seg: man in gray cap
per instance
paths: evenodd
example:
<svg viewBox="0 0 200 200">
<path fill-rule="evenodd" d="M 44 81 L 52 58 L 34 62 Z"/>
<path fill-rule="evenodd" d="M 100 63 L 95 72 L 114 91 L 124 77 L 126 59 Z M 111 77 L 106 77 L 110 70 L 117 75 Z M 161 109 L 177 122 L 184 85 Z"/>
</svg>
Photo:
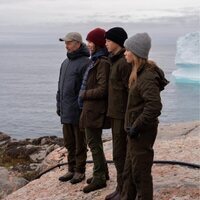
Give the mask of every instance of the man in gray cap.
<svg viewBox="0 0 200 200">
<path fill-rule="evenodd" d="M 83 76 L 89 62 L 89 52 L 86 46 L 82 41 L 82 38 L 80 34 L 76 32 L 69 32 L 65 37 L 58 39 L 63 42 L 64 40 L 67 52 L 67 57 L 61 65 L 59 78 L 58 85 L 58 89 L 56 97 L 57 103 L 57 113 L 60 117 L 61 121 L 61 124 L 63 124 L 63 130 L 64 144 L 68 151 L 68 172 L 59 178 L 60 181 L 69 181 L 73 184 L 80 182 L 85 178 L 85 169 L 87 154 L 87 147 L 85 139 L 85 133 L 79 129 L 79 119 L 81 110 L 78 105 L 78 96 L 82 81 Z"/>
</svg>

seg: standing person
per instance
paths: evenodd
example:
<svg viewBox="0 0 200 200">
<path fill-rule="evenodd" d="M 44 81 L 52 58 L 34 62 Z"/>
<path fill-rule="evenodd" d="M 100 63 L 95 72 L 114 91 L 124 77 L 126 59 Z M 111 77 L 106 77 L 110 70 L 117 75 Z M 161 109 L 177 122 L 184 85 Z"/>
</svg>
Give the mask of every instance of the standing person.
<svg viewBox="0 0 200 200">
<path fill-rule="evenodd" d="M 128 82 L 131 71 L 131 65 L 126 62 L 124 55 L 125 50 L 124 47 L 124 42 L 127 38 L 127 33 L 123 28 L 119 27 L 114 27 L 107 31 L 105 35 L 106 41 L 106 46 L 110 55 L 111 69 L 109 79 L 109 90 L 108 107 L 108 111 L 107 115 L 111 118 L 112 138 L 113 144 L 113 158 L 117 173 L 117 186 L 116 190 L 112 193 L 106 196 L 105 200 L 119 199 L 119 195 L 122 190 L 123 181 L 122 177 L 126 155 L 127 138 L 127 134 L 124 129 L 124 120 L 127 102 L 128 94 Z"/>
<path fill-rule="evenodd" d="M 148 58 L 149 51 L 151 47 L 151 39 L 147 33 L 138 33 L 125 41 L 125 49 L 126 47 L 125 56 L 127 62 L 132 64 L 132 71 L 129 80 L 129 93 L 127 107 L 125 117 L 125 126 L 128 136 L 127 152 L 124 173 L 124 182 L 121 196 L 121 200 L 153 200 L 153 184 L 151 172 L 153 161 L 154 152 L 153 149 L 153 145 L 157 135 L 158 117 L 161 113 L 162 106 L 161 101 L 160 93 L 168 83 L 164 76 L 163 72 L 153 61 L 149 61 Z"/>
<path fill-rule="evenodd" d="M 108 174 L 108 170 L 103 149 L 102 136 L 102 131 L 106 116 L 107 109 L 108 81 L 110 68 L 110 64 L 107 57 L 107 51 L 105 47 L 105 30 L 100 28 L 96 28 L 88 33 L 86 40 L 88 41 L 88 47 L 90 51 L 91 57 L 91 61 L 84 76 L 83 82 L 81 88 L 79 98 L 79 105 L 82 106 L 82 111 L 80 119 L 80 127 L 85 128 L 87 143 L 91 151 L 94 164 L 93 173 L 93 177 L 87 180 L 88 185 L 83 188 L 83 192 L 86 193 L 105 187 L 106 187 L 106 181 L 109 177 Z"/>
<path fill-rule="evenodd" d="M 68 172 L 59 178 L 60 181 L 69 181 L 73 184 L 80 182 L 85 178 L 85 169 L 87 153 L 87 147 L 85 137 L 85 133 L 79 130 L 79 119 L 81 110 L 78 105 L 78 96 L 82 81 L 83 76 L 89 62 L 89 52 L 86 46 L 82 41 L 82 38 L 80 34 L 76 32 L 69 32 L 64 38 L 60 38 L 60 41 L 64 41 L 66 46 L 67 52 L 67 57 L 64 61 L 61 66 L 59 80 L 58 84 L 57 99 L 57 113 L 60 117 L 63 125 L 63 130 L 64 144 L 68 151 Z"/>
</svg>

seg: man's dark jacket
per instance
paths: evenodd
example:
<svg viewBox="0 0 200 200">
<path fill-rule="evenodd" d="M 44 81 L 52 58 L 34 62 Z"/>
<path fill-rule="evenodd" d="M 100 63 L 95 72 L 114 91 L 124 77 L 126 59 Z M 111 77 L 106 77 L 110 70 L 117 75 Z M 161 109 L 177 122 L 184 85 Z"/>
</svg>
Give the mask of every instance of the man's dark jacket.
<svg viewBox="0 0 200 200">
<path fill-rule="evenodd" d="M 73 124 L 78 124 L 79 122 L 80 112 L 81 112 L 78 105 L 78 96 L 84 74 L 89 62 L 89 52 L 85 44 L 82 44 L 80 48 L 77 50 L 71 53 L 67 53 L 67 57 L 62 64 L 60 69 L 60 73 L 58 85 L 58 89 L 56 97 L 57 103 L 57 112 L 60 113 L 61 121 L 62 124 L 68 123 Z"/>
</svg>

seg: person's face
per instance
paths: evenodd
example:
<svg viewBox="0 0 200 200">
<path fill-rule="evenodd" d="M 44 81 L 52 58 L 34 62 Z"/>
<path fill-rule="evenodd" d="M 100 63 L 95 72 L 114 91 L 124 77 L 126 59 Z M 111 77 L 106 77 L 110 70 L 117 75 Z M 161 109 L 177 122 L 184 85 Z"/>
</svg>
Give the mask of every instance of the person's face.
<svg viewBox="0 0 200 200">
<path fill-rule="evenodd" d="M 119 46 L 119 45 L 112 41 L 108 39 L 106 39 L 106 44 L 105 44 L 107 49 L 109 53 L 114 53 L 118 50 Z"/>
<path fill-rule="evenodd" d="M 65 41 L 65 46 L 68 52 L 70 53 L 75 51 L 80 48 L 80 43 L 76 41 L 67 41 L 66 43 Z"/>
<path fill-rule="evenodd" d="M 90 52 L 90 55 L 94 53 L 95 51 L 95 44 L 93 42 L 89 41 L 88 40 L 87 46 Z"/>
<path fill-rule="evenodd" d="M 125 58 L 128 63 L 134 63 L 135 56 L 134 55 L 132 52 L 126 49 L 125 53 L 124 51 Z"/>
</svg>

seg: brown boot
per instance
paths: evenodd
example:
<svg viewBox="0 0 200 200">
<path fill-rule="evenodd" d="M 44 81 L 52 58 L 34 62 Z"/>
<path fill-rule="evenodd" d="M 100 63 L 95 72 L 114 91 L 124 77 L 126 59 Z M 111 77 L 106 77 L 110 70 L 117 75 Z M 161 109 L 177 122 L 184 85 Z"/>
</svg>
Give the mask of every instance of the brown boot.
<svg viewBox="0 0 200 200">
<path fill-rule="evenodd" d="M 75 172 L 74 176 L 73 177 L 70 181 L 72 184 L 76 184 L 80 182 L 85 179 L 85 173 L 83 173 Z"/>
<path fill-rule="evenodd" d="M 86 184 L 90 184 L 92 181 L 93 177 L 89 177 L 91 178 L 88 178 L 86 182 L 88 183 Z M 109 180 L 110 178 L 108 174 L 106 174 L 106 180 Z"/>
<path fill-rule="evenodd" d="M 71 171 L 68 172 L 62 176 L 60 178 L 59 176 L 59 180 L 62 182 L 65 182 L 71 180 L 73 178 L 74 174 L 74 172 L 69 172 Z"/>
<path fill-rule="evenodd" d="M 103 188 L 107 186 L 106 183 L 107 182 L 101 183 L 97 183 L 93 182 L 83 188 L 83 192 L 86 193 L 88 193 L 99 189 Z"/>
<path fill-rule="evenodd" d="M 105 197 L 105 200 L 112 200 L 118 193 L 118 191 L 116 189 L 115 191 Z"/>
<path fill-rule="evenodd" d="M 93 177 L 91 177 L 86 180 L 87 184 L 90 184 L 92 181 Z"/>
</svg>

